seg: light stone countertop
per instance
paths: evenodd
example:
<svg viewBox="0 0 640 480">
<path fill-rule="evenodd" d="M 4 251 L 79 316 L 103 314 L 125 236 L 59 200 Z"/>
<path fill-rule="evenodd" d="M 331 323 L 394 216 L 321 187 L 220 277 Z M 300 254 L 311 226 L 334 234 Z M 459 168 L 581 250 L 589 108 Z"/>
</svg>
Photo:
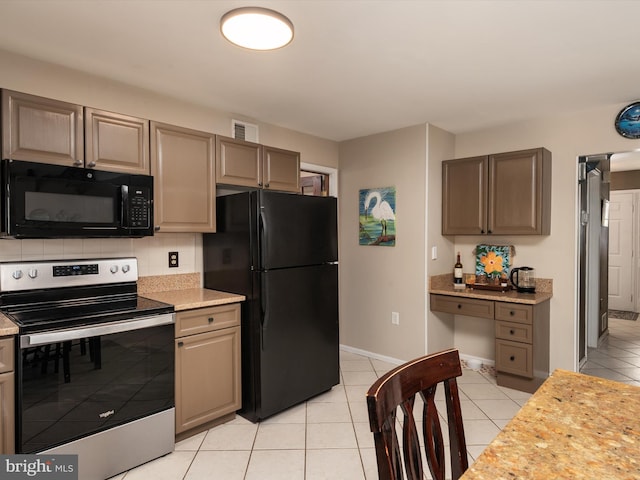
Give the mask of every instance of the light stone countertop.
<svg viewBox="0 0 640 480">
<path fill-rule="evenodd" d="M 469 288 L 459 289 L 454 288 L 451 273 L 429 277 L 429 294 L 436 294 L 478 299 L 508 302 L 535 305 L 552 299 L 552 279 L 536 279 L 536 293 L 519 293 L 515 290 L 511 290 L 504 292 L 488 290 L 473 289 Z"/>
<path fill-rule="evenodd" d="M 9 336 L 18 334 L 19 330 L 18 326 L 12 321 L 7 317 L 4 314 L 0 313 L 0 336 Z"/>
<path fill-rule="evenodd" d="M 246 296 L 231 293 L 201 288 L 201 277 L 199 273 L 181 274 L 140 277 L 138 281 L 138 295 L 155 300 L 174 305 L 176 311 L 242 302 Z"/>
<path fill-rule="evenodd" d="M 462 476 L 460 480 L 502 480 L 525 479 L 536 480 L 561 479 L 581 480 L 594 479 L 640 479 L 640 387 L 564 370 L 556 370 L 542 385 Z"/>
<path fill-rule="evenodd" d="M 200 288 L 191 288 L 187 289 L 181 289 L 168 291 L 152 292 L 141 294 L 141 296 L 166 303 L 174 305 L 175 310 L 177 311 L 241 302 L 245 300 L 245 296 L 236 294 L 219 291 Z"/>
</svg>

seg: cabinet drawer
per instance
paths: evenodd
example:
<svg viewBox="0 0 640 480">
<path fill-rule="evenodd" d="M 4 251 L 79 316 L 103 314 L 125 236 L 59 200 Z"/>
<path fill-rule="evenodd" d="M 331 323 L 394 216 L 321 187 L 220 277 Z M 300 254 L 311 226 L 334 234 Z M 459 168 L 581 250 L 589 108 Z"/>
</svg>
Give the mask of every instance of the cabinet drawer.
<svg viewBox="0 0 640 480">
<path fill-rule="evenodd" d="M 532 344 L 533 329 L 531 325 L 500 321 L 495 321 L 495 337 L 498 339 L 502 339 Z"/>
<path fill-rule="evenodd" d="M 4 338 L 0 339 L 0 373 L 10 372 L 14 370 L 14 340 L 11 336 L 11 338 Z"/>
<path fill-rule="evenodd" d="M 470 316 L 493 319 L 494 317 L 494 301 L 472 299 L 443 295 L 436 295 L 432 294 L 430 297 L 430 310 L 435 311 Z"/>
<path fill-rule="evenodd" d="M 514 342 L 506 340 L 496 340 L 496 370 L 500 372 L 513 374 L 528 378 L 533 378 L 533 360 L 532 345 L 528 344 Z"/>
<path fill-rule="evenodd" d="M 238 325 L 240 324 L 240 304 L 236 303 L 234 304 L 223 305 L 212 307 L 200 308 L 191 310 L 181 311 L 176 313 L 176 323 L 175 327 L 176 337 L 178 337 L 211 331 Z"/>
<path fill-rule="evenodd" d="M 533 308 L 531 305 L 527 305 L 512 303 L 500 302 L 496 302 L 495 309 L 495 320 L 503 320 L 513 322 L 531 324 L 533 317 Z"/>
</svg>

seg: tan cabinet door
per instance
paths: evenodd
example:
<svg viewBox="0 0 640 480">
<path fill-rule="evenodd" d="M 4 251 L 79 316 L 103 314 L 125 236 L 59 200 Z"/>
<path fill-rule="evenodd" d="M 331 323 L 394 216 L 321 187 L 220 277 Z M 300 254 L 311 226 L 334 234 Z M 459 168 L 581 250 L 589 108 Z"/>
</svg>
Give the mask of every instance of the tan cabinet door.
<svg viewBox="0 0 640 480">
<path fill-rule="evenodd" d="M 281 149 L 273 147 L 263 146 L 263 152 L 262 156 L 263 162 L 263 168 L 264 188 L 272 190 L 295 192 L 300 192 L 300 153 Z"/>
<path fill-rule="evenodd" d="M 11 454 L 15 453 L 15 401 L 14 372 L 0 374 L 0 453 L 5 454 Z"/>
<path fill-rule="evenodd" d="M 240 365 L 240 327 L 232 327 L 211 332 L 184 337 L 176 340 L 176 433 L 180 433 L 238 410 L 241 406 Z"/>
<path fill-rule="evenodd" d="M 149 121 L 144 119 L 129 116 L 90 108 L 84 108 L 86 157 L 85 162 L 88 168 L 136 174 L 150 174 L 149 151 Z"/>
<path fill-rule="evenodd" d="M 83 166 L 84 160 L 83 110 L 81 106 L 59 101 L 7 90 L 2 91 L 3 158 L 53 164 Z"/>
<path fill-rule="evenodd" d="M 486 234 L 487 191 L 488 187 L 487 170 L 487 156 L 443 161 L 442 166 L 443 183 L 442 188 L 442 235 L 473 234 Z"/>
<path fill-rule="evenodd" d="M 151 122 L 151 173 L 154 177 L 154 213 L 156 230 L 160 232 L 215 232 L 215 182 L 214 143 L 215 139 L 213 134 L 155 122 Z"/>
<path fill-rule="evenodd" d="M 551 185 L 550 158 L 550 153 L 544 149 L 533 149 L 523 151 L 498 154 L 489 156 L 489 200 L 488 221 L 487 228 L 489 233 L 496 234 L 549 234 L 550 228 L 550 189 Z"/>
<path fill-rule="evenodd" d="M 259 144 L 254 143 L 221 136 L 216 136 L 216 174 L 217 182 L 221 184 L 261 188 L 262 186 L 262 169 L 261 148 Z"/>
</svg>

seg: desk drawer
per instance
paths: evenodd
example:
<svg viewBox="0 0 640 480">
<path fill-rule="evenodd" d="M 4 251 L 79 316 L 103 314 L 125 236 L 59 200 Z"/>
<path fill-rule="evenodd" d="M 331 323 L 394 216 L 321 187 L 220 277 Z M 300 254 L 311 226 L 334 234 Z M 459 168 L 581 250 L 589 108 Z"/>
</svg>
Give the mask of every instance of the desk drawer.
<svg viewBox="0 0 640 480">
<path fill-rule="evenodd" d="M 175 326 L 176 338 L 188 335 L 207 332 L 229 327 L 240 325 L 240 304 L 235 303 L 218 306 L 207 307 L 181 311 L 176 313 L 176 322 Z"/>
<path fill-rule="evenodd" d="M 493 319 L 494 317 L 494 301 L 480 300 L 443 295 L 436 295 L 432 294 L 430 297 L 430 310 L 435 311 L 470 316 Z"/>
<path fill-rule="evenodd" d="M 496 370 L 500 372 L 513 374 L 528 378 L 533 378 L 533 362 L 532 345 L 504 340 L 496 340 Z"/>
<path fill-rule="evenodd" d="M 501 302 L 496 302 L 495 311 L 495 316 L 496 320 L 505 320 L 505 321 L 521 323 L 532 324 L 533 314 L 533 307 L 529 305 Z"/>
<path fill-rule="evenodd" d="M 502 339 L 532 344 L 533 330 L 532 325 L 522 324 L 496 320 L 495 325 L 495 337 L 498 339 Z"/>
</svg>

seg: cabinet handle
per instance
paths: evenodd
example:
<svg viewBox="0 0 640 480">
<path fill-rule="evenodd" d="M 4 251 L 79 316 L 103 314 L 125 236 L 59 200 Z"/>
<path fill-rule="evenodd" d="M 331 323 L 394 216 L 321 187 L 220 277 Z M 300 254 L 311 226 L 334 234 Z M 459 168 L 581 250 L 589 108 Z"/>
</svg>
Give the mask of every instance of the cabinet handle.
<svg viewBox="0 0 640 480">
<path fill-rule="evenodd" d="M 515 360 L 515 356 L 510 356 L 510 361 L 514 361 Z"/>
<path fill-rule="evenodd" d="M 160 231 L 160 227 L 161 226 L 157 225 L 155 227 L 154 225 L 154 230 L 156 231 Z"/>
<path fill-rule="evenodd" d="M 182 341 L 179 341 L 177 345 L 179 346 L 177 347 L 182 347 L 184 345 Z"/>
<path fill-rule="evenodd" d="M 514 311 L 510 311 L 509 314 L 510 316 L 514 316 L 515 314 L 515 312 Z"/>
<path fill-rule="evenodd" d="M 487 231 L 488 234 L 492 234 L 492 231 L 490 230 Z"/>
<path fill-rule="evenodd" d="M 511 330 L 510 331 L 510 335 L 514 335 L 514 333 L 515 333 L 513 329 Z"/>
<path fill-rule="evenodd" d="M 214 322 L 214 318 L 213 317 L 209 317 L 208 320 L 209 323 L 213 323 Z"/>
<path fill-rule="evenodd" d="M 268 183 L 266 183 L 265 186 L 265 188 L 269 188 L 270 184 Z"/>
<path fill-rule="evenodd" d="M 75 160 L 73 164 L 76 166 L 81 166 L 83 162 L 79 160 Z"/>
<path fill-rule="evenodd" d="M 258 186 L 261 187 L 263 186 L 262 182 L 258 182 Z"/>
<path fill-rule="evenodd" d="M 92 161 L 90 162 L 89 162 L 87 166 L 90 168 L 92 168 L 96 166 L 96 162 Z"/>
<path fill-rule="evenodd" d="M 461 309 L 462 307 L 461 303 L 460 305 L 459 303 L 457 306 L 458 309 Z"/>
<path fill-rule="evenodd" d="M 483 234 L 485 233 L 483 228 L 482 230 L 481 228 L 480 233 Z"/>
</svg>

